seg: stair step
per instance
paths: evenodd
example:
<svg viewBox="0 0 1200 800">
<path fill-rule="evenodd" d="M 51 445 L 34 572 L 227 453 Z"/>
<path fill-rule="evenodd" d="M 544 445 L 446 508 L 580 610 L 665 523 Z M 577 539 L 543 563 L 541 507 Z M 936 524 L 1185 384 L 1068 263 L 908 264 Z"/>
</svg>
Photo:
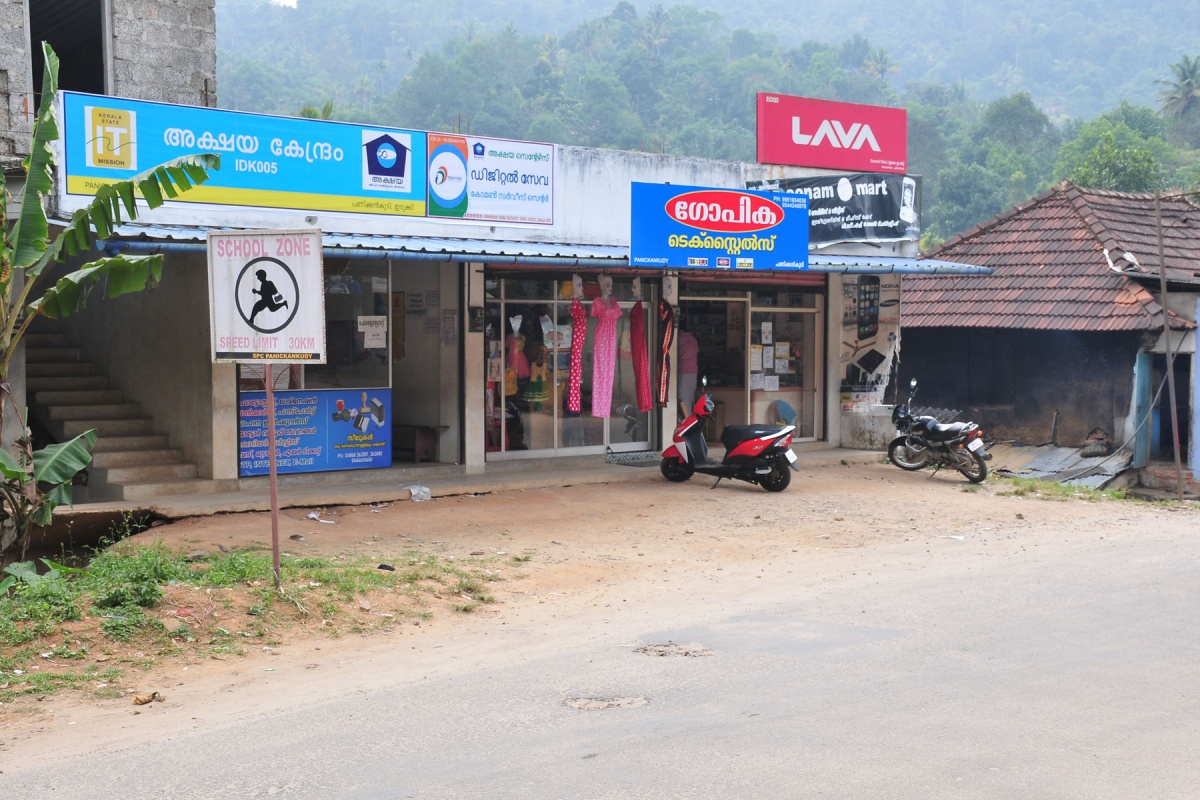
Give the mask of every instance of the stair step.
<svg viewBox="0 0 1200 800">
<path fill-rule="evenodd" d="M 119 403 L 115 404 L 96 404 L 75 406 L 69 405 L 52 405 L 46 407 L 47 419 L 54 421 L 77 420 L 85 419 L 92 420 L 122 420 L 138 418 L 139 412 L 138 406 L 134 403 Z"/>
<path fill-rule="evenodd" d="M 25 347 L 26 363 L 39 363 L 37 364 L 80 361 L 82 353 L 81 348 L 69 346 L 65 347 Z"/>
<path fill-rule="evenodd" d="M 93 453 L 137 451 L 142 450 L 164 450 L 168 448 L 168 436 L 159 434 L 137 435 L 108 435 L 100 434 L 97 439 Z"/>
<path fill-rule="evenodd" d="M 59 440 L 72 438 L 90 429 L 96 429 L 98 437 L 135 435 L 154 433 L 152 423 L 149 419 L 141 418 L 134 419 L 80 419 L 64 420 L 52 427 L 59 428 L 50 432 L 58 435 Z"/>
<path fill-rule="evenodd" d="M 183 451 L 176 449 L 137 449 L 135 450 L 109 450 L 94 452 L 91 463 L 97 468 L 111 469 L 121 467 L 178 464 L 183 462 Z"/>
<path fill-rule="evenodd" d="M 31 330 L 25 334 L 23 340 L 27 349 L 48 348 L 63 348 L 70 347 L 71 343 L 69 338 L 66 334 L 50 332 L 35 332 Z"/>
<path fill-rule="evenodd" d="M 110 382 L 106 376 L 98 374 L 90 375 L 54 376 L 27 376 L 26 387 L 28 393 L 83 391 L 106 389 L 110 387 Z"/>
<path fill-rule="evenodd" d="M 120 403 L 124 399 L 122 389 L 102 388 L 98 389 L 41 391 L 34 392 L 33 403 L 50 407 L 59 406 L 114 404 Z"/>
<path fill-rule="evenodd" d="M 98 479 L 110 484 L 151 483 L 191 478 L 197 477 L 198 472 L 195 465 L 181 462 L 172 464 L 141 465 L 91 469 L 89 482 Z"/>
<path fill-rule="evenodd" d="M 71 361 L 44 363 L 31 363 L 27 361 L 26 368 L 26 377 L 48 377 L 89 376 L 97 374 L 96 366 L 90 362 L 82 361 Z"/>
<path fill-rule="evenodd" d="M 155 482 L 139 483 L 116 484 L 111 487 L 119 493 L 120 500 L 140 500 L 181 495 L 214 493 L 223 489 L 222 482 L 199 478 L 168 480 Z"/>
</svg>

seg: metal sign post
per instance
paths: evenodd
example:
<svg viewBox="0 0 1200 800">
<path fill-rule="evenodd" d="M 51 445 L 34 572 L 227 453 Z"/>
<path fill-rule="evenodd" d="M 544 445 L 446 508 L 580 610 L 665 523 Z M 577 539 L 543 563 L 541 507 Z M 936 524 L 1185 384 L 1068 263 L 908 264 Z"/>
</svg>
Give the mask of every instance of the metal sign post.
<svg viewBox="0 0 1200 800">
<path fill-rule="evenodd" d="M 209 231 L 207 236 L 209 271 L 209 291 L 213 362 L 256 363 L 264 365 L 266 447 L 269 463 L 269 480 L 274 583 L 277 591 L 281 589 L 276 421 L 273 362 L 325 364 L 326 357 L 324 290 L 321 231 L 306 230 Z"/>
</svg>

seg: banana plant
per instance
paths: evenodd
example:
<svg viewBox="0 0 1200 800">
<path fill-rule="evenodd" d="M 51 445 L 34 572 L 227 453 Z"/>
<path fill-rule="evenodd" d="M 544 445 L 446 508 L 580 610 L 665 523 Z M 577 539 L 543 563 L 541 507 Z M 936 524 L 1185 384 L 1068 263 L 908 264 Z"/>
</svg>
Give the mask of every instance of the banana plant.
<svg viewBox="0 0 1200 800">
<path fill-rule="evenodd" d="M 26 177 L 16 218 L 10 221 L 8 187 L 0 192 L 0 412 L 10 402 L 22 429 L 13 446 L 17 453 L 0 455 L 0 475 L 5 483 L 0 493 L 0 555 L 11 547 L 19 547 L 23 558 L 31 527 L 48 523 L 55 505 L 70 502 L 71 478 L 89 464 L 96 433 L 89 431 L 67 442 L 34 452 L 26 422 L 11 390 L 8 376 L 12 359 L 33 320 L 40 315 L 58 319 L 83 309 L 95 289 L 106 299 L 152 288 L 161 281 L 162 255 L 104 257 L 89 261 L 49 283 L 47 267 L 92 250 L 97 239 L 109 238 L 118 226 L 139 216 L 139 198 L 150 210 L 208 180 L 209 172 L 220 168 L 219 154 L 199 153 L 169 161 L 125 180 L 114 181 L 101 187 L 86 206 L 74 212 L 69 222 L 53 231 L 44 205 L 54 188 L 55 151 L 52 145 L 60 136 L 54 101 L 58 88 L 59 58 L 45 42 L 41 101 L 33 125 L 29 156 L 23 161 Z"/>
</svg>

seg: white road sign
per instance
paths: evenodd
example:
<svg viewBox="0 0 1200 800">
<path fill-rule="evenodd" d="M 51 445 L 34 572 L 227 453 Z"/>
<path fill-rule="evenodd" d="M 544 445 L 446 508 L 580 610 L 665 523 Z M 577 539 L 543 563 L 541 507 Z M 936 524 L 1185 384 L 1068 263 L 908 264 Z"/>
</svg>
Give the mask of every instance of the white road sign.
<svg viewBox="0 0 1200 800">
<path fill-rule="evenodd" d="M 321 231 L 311 230 L 208 231 L 209 291 L 213 362 L 256 362 L 325 363 L 326 355 L 323 264 Z"/>
</svg>

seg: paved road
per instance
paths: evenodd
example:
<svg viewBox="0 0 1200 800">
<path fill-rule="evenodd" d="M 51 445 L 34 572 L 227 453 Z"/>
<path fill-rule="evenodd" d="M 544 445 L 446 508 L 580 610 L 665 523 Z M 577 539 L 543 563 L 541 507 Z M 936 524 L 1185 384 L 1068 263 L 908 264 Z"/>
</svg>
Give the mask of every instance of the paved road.
<svg viewBox="0 0 1200 800">
<path fill-rule="evenodd" d="M 996 531 L 985 540 L 926 537 L 831 556 L 830 566 L 810 581 L 780 568 L 759 579 L 745 572 L 745 592 L 738 601 L 664 597 L 619 611 L 609 610 L 533 630 L 494 631 L 482 642 L 452 642 L 438 663 L 413 667 L 398 652 L 395 676 L 378 682 L 331 684 L 329 701 L 25 772 L 8 763 L 0 777 L 0 798 L 259 798 L 381 800 L 396 798 L 887 798 L 891 800 L 1049 798 L 1192 798 L 1200 785 L 1200 601 L 1200 542 L 1193 513 L 1157 516 L 1153 525 L 1072 530 L 1068 521 L 1057 534 Z M 637 652 L 646 645 L 681 645 L 662 657 Z"/>
</svg>

